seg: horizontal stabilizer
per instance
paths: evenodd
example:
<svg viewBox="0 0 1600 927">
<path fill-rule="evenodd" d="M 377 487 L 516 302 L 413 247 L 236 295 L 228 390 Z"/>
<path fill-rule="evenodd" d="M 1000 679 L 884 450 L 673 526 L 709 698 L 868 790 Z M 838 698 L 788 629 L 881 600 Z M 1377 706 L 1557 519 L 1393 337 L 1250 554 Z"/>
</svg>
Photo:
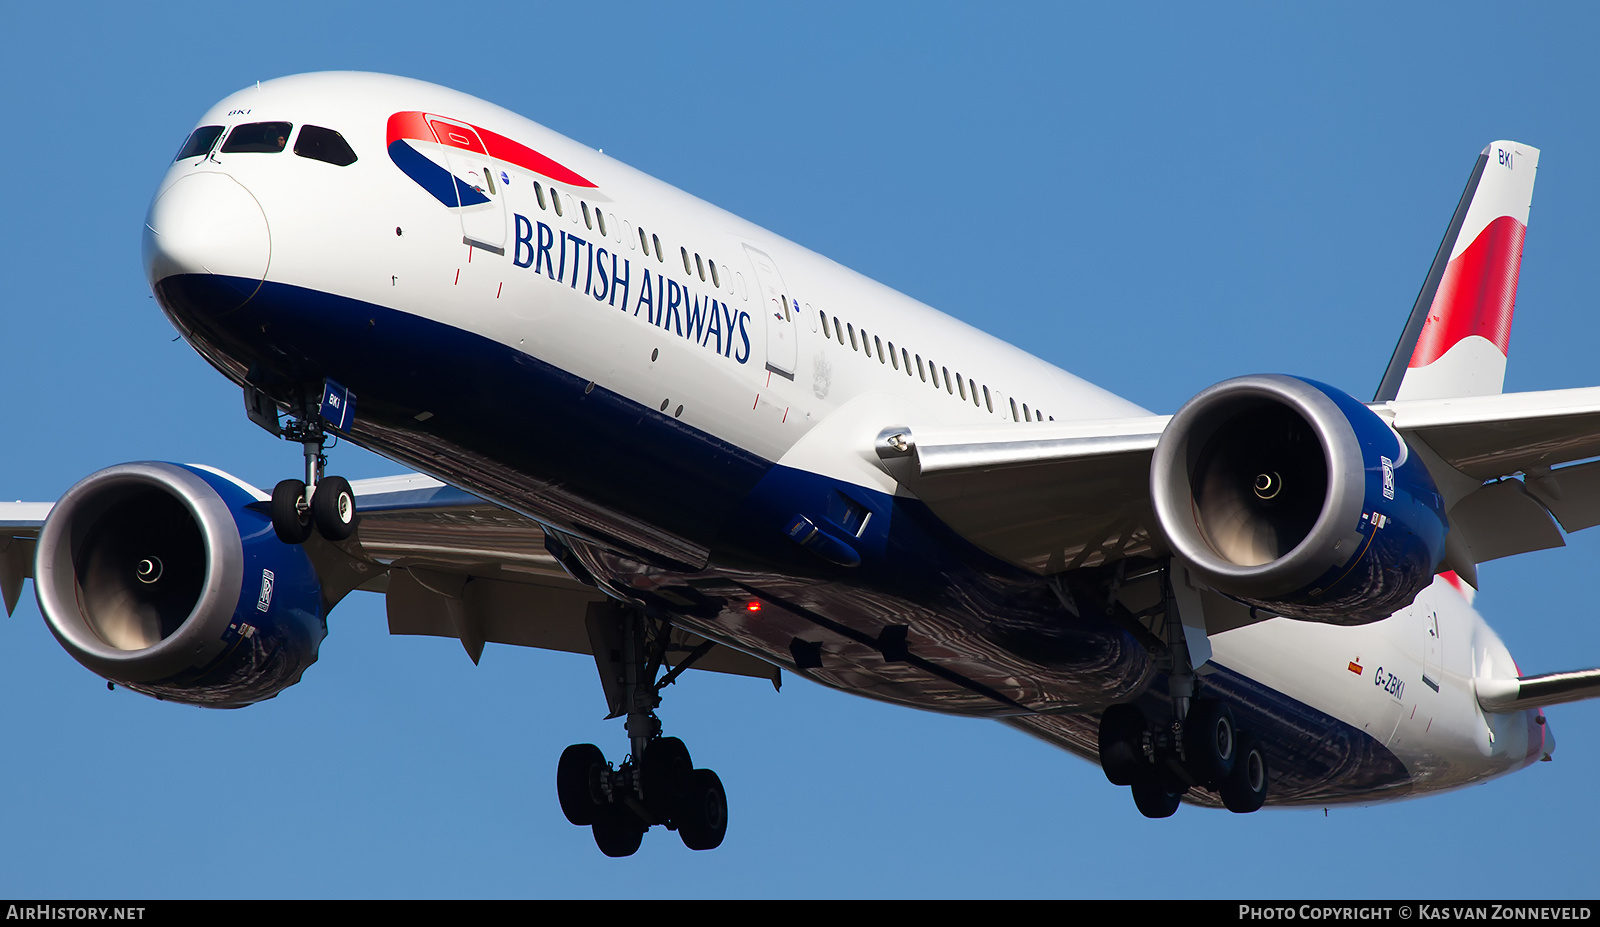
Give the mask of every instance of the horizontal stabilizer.
<svg viewBox="0 0 1600 927">
<path fill-rule="evenodd" d="M 1600 697 L 1600 668 L 1554 673 L 1508 679 L 1477 679 L 1475 685 L 1478 701 L 1485 712 L 1511 712 Z"/>
</svg>

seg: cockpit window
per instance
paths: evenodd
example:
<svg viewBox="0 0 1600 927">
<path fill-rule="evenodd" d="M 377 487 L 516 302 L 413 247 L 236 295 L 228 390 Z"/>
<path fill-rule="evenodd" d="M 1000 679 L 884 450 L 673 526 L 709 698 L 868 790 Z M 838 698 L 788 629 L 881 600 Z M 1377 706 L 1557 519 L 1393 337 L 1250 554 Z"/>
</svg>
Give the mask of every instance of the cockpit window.
<svg viewBox="0 0 1600 927">
<path fill-rule="evenodd" d="M 223 126 L 203 126 L 193 131 L 174 159 L 175 161 L 204 156 L 209 153 L 224 130 Z"/>
<path fill-rule="evenodd" d="M 340 166 L 346 166 L 356 161 L 357 156 L 339 132 L 314 125 L 303 125 L 297 138 L 293 150 L 296 155 Z"/>
<path fill-rule="evenodd" d="M 287 122 L 264 122 L 238 125 L 229 134 L 221 149 L 222 153 L 245 153 L 249 152 L 268 153 L 282 152 L 292 129 L 292 124 Z"/>
</svg>

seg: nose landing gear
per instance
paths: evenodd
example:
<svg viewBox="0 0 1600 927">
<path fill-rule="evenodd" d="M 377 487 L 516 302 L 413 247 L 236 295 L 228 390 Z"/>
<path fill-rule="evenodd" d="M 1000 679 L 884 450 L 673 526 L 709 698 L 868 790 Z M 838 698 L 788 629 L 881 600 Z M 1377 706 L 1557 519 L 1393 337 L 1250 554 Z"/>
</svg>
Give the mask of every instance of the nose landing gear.
<svg viewBox="0 0 1600 927">
<path fill-rule="evenodd" d="M 577 744 L 565 749 L 557 767 L 557 793 L 563 813 L 572 824 L 591 827 L 596 844 L 606 856 L 621 857 L 636 853 L 648 828 L 657 824 L 676 831 L 689 850 L 710 850 L 722 844 L 728 821 L 727 797 L 718 775 L 709 769 L 695 768 L 688 749 L 679 738 L 661 736 L 661 723 L 654 711 L 661 703 L 660 691 L 709 648 L 709 644 L 694 650 L 657 681 L 671 644 L 671 626 L 663 620 L 649 618 L 638 610 L 614 603 L 592 606 L 586 623 L 613 718 L 625 716 L 632 753 L 615 767 L 594 744 Z"/>
<path fill-rule="evenodd" d="M 344 541 L 354 533 L 358 521 L 353 492 L 348 481 L 341 477 L 325 475 L 327 431 L 324 426 L 344 427 L 353 419 L 354 396 L 332 381 L 325 381 L 319 404 L 306 398 L 299 401 L 294 414 L 280 425 L 272 401 L 253 386 L 245 386 L 247 411 L 253 421 L 270 432 L 302 445 L 305 459 L 305 480 L 289 479 L 278 482 L 272 493 L 271 509 L 274 532 L 285 544 L 303 544 L 314 530 L 329 541 Z"/>
</svg>

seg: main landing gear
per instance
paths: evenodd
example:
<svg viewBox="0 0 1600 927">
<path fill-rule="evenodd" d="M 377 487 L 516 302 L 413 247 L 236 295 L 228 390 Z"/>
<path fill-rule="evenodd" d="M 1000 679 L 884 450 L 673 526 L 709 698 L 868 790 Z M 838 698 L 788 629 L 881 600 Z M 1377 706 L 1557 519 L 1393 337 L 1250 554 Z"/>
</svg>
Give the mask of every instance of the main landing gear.
<svg viewBox="0 0 1600 927">
<path fill-rule="evenodd" d="M 1148 818 L 1166 818 L 1176 812 L 1183 795 L 1192 787 L 1204 787 L 1219 794 L 1226 808 L 1236 813 L 1254 812 L 1263 805 L 1268 789 L 1267 762 L 1258 741 L 1251 733 L 1239 730 L 1227 706 L 1212 699 L 1194 699 L 1184 717 L 1174 717 L 1161 724 L 1151 724 L 1137 704 L 1112 705 L 1102 716 L 1099 734 L 1099 753 L 1103 770 L 1111 784 L 1130 787 L 1137 808 Z"/>
<path fill-rule="evenodd" d="M 1174 814 L 1189 788 L 1206 788 L 1218 794 L 1227 808 L 1236 813 L 1254 812 L 1264 804 L 1269 784 L 1267 761 L 1258 741 L 1250 732 L 1239 730 L 1229 707 L 1216 699 L 1197 697 L 1197 679 L 1173 586 L 1169 566 L 1158 569 L 1162 595 L 1145 613 L 1161 619 L 1155 628 L 1139 627 L 1167 676 L 1171 708 L 1164 718 L 1152 719 L 1135 703 L 1111 705 L 1102 715 L 1098 736 L 1099 761 L 1111 784 L 1130 787 L 1136 806 L 1145 817 L 1164 818 Z M 1118 582 L 1130 581 L 1119 573 Z"/>
<path fill-rule="evenodd" d="M 671 644 L 671 627 L 665 621 L 648 618 L 638 610 L 613 603 L 592 606 L 586 622 L 612 718 L 624 716 L 632 753 L 614 767 L 594 744 L 577 744 L 565 749 L 557 766 L 557 791 L 562 811 L 572 824 L 591 827 L 596 844 L 606 856 L 625 857 L 637 852 L 646 831 L 655 824 L 677 831 L 685 846 L 694 850 L 711 850 L 722 844 L 728 821 L 727 798 L 718 775 L 709 769 L 695 768 L 687 748 L 678 738 L 662 736 L 661 722 L 653 710 L 661 704 L 660 691 L 711 646 L 697 647 L 657 682 L 656 675 L 663 667 Z"/>
<path fill-rule="evenodd" d="M 351 537 L 357 525 L 358 517 L 350 484 L 342 477 L 324 475 L 327 459 L 324 449 L 326 434 L 316 412 L 283 423 L 283 437 L 303 444 L 305 460 L 305 480 L 285 479 L 273 487 L 271 507 L 273 528 L 279 539 L 287 544 L 302 544 L 309 538 L 314 529 L 327 540 L 338 541 Z"/>
</svg>

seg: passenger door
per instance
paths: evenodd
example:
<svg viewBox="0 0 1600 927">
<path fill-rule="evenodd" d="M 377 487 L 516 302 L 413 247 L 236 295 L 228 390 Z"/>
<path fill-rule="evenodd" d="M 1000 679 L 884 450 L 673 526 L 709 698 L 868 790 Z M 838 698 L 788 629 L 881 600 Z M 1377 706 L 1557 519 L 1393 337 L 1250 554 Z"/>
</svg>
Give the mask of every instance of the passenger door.
<svg viewBox="0 0 1600 927">
<path fill-rule="evenodd" d="M 798 311 L 798 300 L 785 286 L 772 257 L 745 243 L 745 249 L 755 270 L 766 324 L 767 369 L 793 381 L 798 357 L 796 315 Z"/>
<path fill-rule="evenodd" d="M 482 141 L 473 127 L 444 117 L 428 114 L 427 120 L 438 142 L 443 146 L 452 174 L 484 199 L 470 199 L 464 195 L 460 198 L 459 215 L 465 243 L 503 255 L 505 251 L 506 223 L 502 192 L 495 178 L 490 158 Z"/>
</svg>

